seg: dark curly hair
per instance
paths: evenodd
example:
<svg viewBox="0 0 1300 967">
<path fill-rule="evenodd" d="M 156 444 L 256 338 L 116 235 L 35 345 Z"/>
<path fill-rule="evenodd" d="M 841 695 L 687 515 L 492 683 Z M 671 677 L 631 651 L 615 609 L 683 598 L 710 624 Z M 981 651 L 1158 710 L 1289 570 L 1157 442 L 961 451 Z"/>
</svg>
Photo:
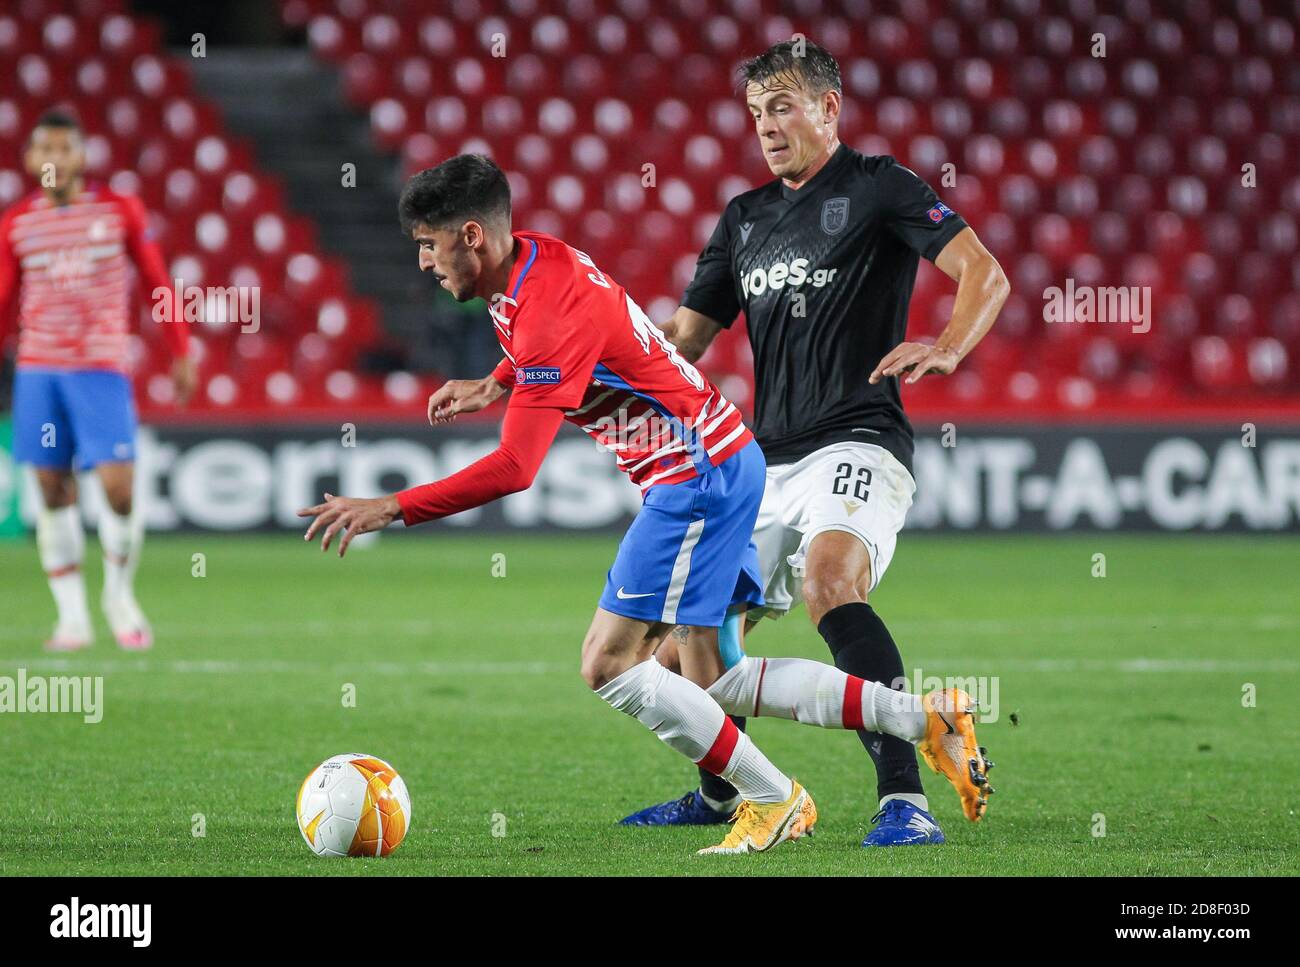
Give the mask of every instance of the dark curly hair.
<svg viewBox="0 0 1300 967">
<path fill-rule="evenodd" d="M 398 205 L 399 220 L 403 233 L 409 236 L 416 225 L 422 223 L 435 229 L 470 220 L 486 221 L 504 218 L 508 223 L 511 210 L 510 188 L 504 173 L 491 159 L 483 155 L 467 154 L 453 157 L 433 168 L 421 171 L 410 178 L 402 191 Z"/>
</svg>

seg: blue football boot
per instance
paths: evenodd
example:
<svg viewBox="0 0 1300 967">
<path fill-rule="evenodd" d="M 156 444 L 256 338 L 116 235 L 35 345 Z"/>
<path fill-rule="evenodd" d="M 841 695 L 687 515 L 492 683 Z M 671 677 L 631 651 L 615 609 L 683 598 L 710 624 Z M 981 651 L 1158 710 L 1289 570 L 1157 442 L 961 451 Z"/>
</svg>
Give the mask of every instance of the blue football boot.
<svg viewBox="0 0 1300 967">
<path fill-rule="evenodd" d="M 703 798 L 700 791 L 696 789 L 677 800 L 670 801 L 645 808 L 622 819 L 619 824 L 635 826 L 659 826 L 682 825 L 699 826 L 720 824 L 728 822 L 732 813 L 714 810 Z"/>
<path fill-rule="evenodd" d="M 875 826 L 862 843 L 862 847 L 884 847 L 910 845 L 941 844 L 945 842 L 944 834 L 932 816 L 927 812 L 904 800 L 891 798 L 873 818 Z"/>
</svg>

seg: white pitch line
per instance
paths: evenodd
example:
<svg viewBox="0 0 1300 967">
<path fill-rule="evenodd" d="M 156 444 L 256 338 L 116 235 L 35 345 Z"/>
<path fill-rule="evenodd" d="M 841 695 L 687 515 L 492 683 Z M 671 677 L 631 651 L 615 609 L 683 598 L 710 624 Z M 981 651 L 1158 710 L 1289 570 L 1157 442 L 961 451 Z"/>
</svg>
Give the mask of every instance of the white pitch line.
<svg viewBox="0 0 1300 967">
<path fill-rule="evenodd" d="M 1282 659 L 1235 660 L 1185 658 L 1173 659 L 1148 658 L 1108 659 L 1071 658 L 1051 659 L 976 659 L 965 657 L 932 657 L 923 662 L 916 662 L 924 675 L 961 677 L 963 672 L 975 668 L 995 674 L 1002 672 L 1030 672 L 1053 673 L 1076 672 L 1113 672 L 1123 674 L 1165 673 L 1219 673 L 1300 672 L 1300 660 Z M 915 670 L 908 669 L 909 676 Z"/>
<path fill-rule="evenodd" d="M 542 675 L 568 670 L 577 676 L 577 663 L 489 661 L 469 662 L 370 662 L 322 664 L 308 661 L 268 660 L 160 660 L 155 658 L 82 660 L 76 658 L 39 656 L 28 660 L 5 659 L 2 667 L 13 667 L 69 672 L 161 672 L 185 674 L 213 674 L 217 675 L 330 673 L 344 676 L 364 673 L 396 676 L 423 675 L 435 677 L 522 675 Z"/>
<path fill-rule="evenodd" d="M 296 636 L 313 637 L 322 635 L 380 637 L 397 635 L 415 637 L 427 637 L 442 634 L 463 635 L 463 630 L 430 620 L 352 619 L 340 621 L 310 619 L 260 622 L 194 624 L 190 625 L 165 623 L 155 626 L 155 638 L 191 639 L 268 638 L 276 636 Z M 556 631 L 571 631 L 577 639 L 587 629 L 583 619 L 528 619 L 528 627 L 533 630 Z M 0 628 L 0 640 L 20 640 L 39 641 L 48 635 L 49 626 L 11 626 Z"/>
<path fill-rule="evenodd" d="M 18 667 L 55 672 L 98 673 L 171 673 L 205 675 L 312 674 L 327 673 L 344 677 L 365 674 L 400 676 L 458 677 L 577 674 L 576 663 L 499 661 L 455 662 L 370 662 L 321 664 L 316 662 L 283 660 L 162 660 L 157 658 L 81 660 L 76 658 L 35 656 L 29 660 L 5 659 L 0 668 Z M 1116 660 L 1090 659 L 1022 659 L 986 660 L 967 657 L 930 658 L 921 665 L 922 676 L 943 674 L 960 677 L 973 674 L 973 668 L 995 674 L 1014 673 L 1110 672 L 1120 674 L 1181 673 L 1300 673 L 1300 660 L 1278 659 L 1245 660 L 1133 658 Z"/>
<path fill-rule="evenodd" d="M 1131 634 L 1166 631 L 1274 631 L 1300 628 L 1300 614 L 1261 614 L 1243 618 L 1196 615 L 1113 615 L 1060 616 L 1023 620 L 987 619 L 890 620 L 890 628 L 909 634 L 991 635 L 1066 634 L 1095 631 L 1112 631 Z"/>
<path fill-rule="evenodd" d="M 1134 635 L 1156 632 L 1211 631 L 1232 632 L 1267 632 L 1300 629 L 1300 614 L 1261 614 L 1243 618 L 1196 615 L 1155 615 L 1086 615 L 1017 620 L 981 619 L 890 620 L 890 627 L 898 633 L 909 636 L 1038 636 L 1106 631 Z M 379 637 L 390 636 L 430 637 L 464 633 L 432 619 L 320 619 L 192 624 L 161 624 L 154 629 L 159 639 L 256 638 L 282 636 L 318 636 L 322 635 Z M 572 618 L 528 618 L 527 633 L 510 632 L 522 637 L 534 632 L 569 633 L 578 639 L 586 629 L 586 614 Z M 0 626 L 0 641 L 40 641 L 48 634 L 48 626 Z M 774 640 L 785 622 L 800 620 L 801 612 L 796 612 L 778 622 L 764 621 L 756 631 L 763 641 Z"/>
</svg>

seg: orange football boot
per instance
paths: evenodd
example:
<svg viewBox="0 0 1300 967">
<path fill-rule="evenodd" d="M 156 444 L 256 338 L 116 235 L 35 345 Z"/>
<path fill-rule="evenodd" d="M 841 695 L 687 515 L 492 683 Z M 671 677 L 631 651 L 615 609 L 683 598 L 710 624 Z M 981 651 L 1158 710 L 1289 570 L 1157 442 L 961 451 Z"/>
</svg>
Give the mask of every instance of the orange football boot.
<svg viewBox="0 0 1300 967">
<path fill-rule="evenodd" d="M 987 772 L 994 764 L 985 758 L 985 749 L 977 744 L 974 728 L 976 704 L 965 691 L 953 687 L 929 693 L 922 700 L 927 717 L 926 732 L 918 747 L 931 769 L 942 774 L 952 783 L 960 798 L 965 816 L 972 821 L 980 821 L 987 807 L 987 799 L 994 791 L 988 783 Z"/>
</svg>

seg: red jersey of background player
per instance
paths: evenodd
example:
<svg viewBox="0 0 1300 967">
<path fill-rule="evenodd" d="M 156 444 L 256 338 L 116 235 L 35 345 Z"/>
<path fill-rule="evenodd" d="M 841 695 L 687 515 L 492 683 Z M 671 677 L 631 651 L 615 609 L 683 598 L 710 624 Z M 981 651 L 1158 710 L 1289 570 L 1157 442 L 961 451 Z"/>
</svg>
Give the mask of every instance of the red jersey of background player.
<svg viewBox="0 0 1300 967">
<path fill-rule="evenodd" d="M 447 479 L 397 494 L 405 523 L 411 524 L 456 512 L 512 490 L 502 483 L 516 464 L 531 464 L 538 443 L 519 427 L 523 410 L 552 410 L 615 453 L 620 469 L 642 488 L 685 481 L 726 460 L 753 439 L 738 410 L 673 347 L 620 286 L 596 267 L 590 257 L 547 234 L 523 231 L 512 233 L 520 246 L 507 288 L 489 309 L 505 358 L 492 375 L 511 389 L 501 449 Z M 548 431 L 537 423 L 542 448 L 549 446 L 560 419 Z M 522 458 L 498 456 L 509 446 L 529 450 Z"/>
<path fill-rule="evenodd" d="M 17 366 L 38 368 L 127 370 L 127 348 L 133 281 L 129 262 L 134 262 L 146 292 L 172 287 L 162 254 L 151 236 L 144 207 L 137 198 L 89 184 L 66 205 L 57 205 L 38 190 L 15 203 L 0 216 L 0 345 L 4 340 L 10 319 L 9 302 L 21 282 Z M 174 357 L 185 354 L 188 333 L 183 323 L 164 324 L 163 333 Z"/>
</svg>

